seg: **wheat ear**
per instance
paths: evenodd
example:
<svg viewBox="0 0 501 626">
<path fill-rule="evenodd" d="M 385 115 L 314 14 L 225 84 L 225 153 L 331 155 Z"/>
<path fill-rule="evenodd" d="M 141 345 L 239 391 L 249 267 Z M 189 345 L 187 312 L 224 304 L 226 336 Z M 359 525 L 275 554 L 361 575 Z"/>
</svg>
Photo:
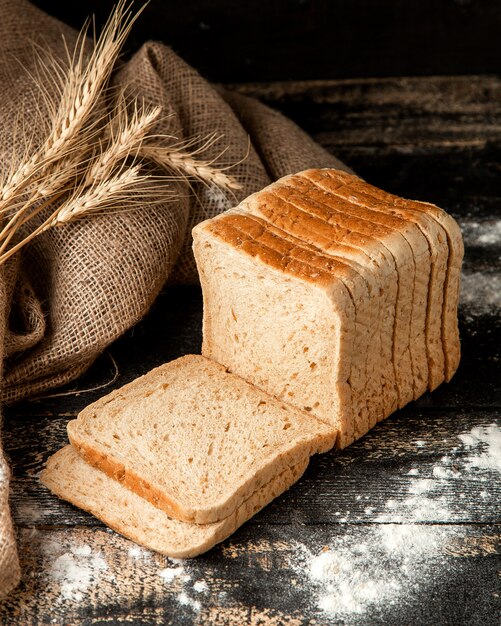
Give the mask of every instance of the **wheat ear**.
<svg viewBox="0 0 501 626">
<path fill-rule="evenodd" d="M 56 162 L 61 160 L 84 143 L 81 131 L 87 123 L 110 76 L 120 50 L 132 26 L 142 9 L 134 15 L 127 11 L 126 0 L 120 0 L 105 26 L 89 58 L 85 54 L 87 27 L 81 31 L 73 55 L 68 54 L 70 68 L 59 76 L 59 80 L 64 80 L 61 95 L 61 102 L 54 115 L 51 131 L 42 146 L 8 175 L 0 190 L 0 212 L 8 210 L 10 202 L 18 196 L 23 194 L 37 176 L 43 176 L 44 171 Z"/>
<path fill-rule="evenodd" d="M 99 180 L 103 180 L 113 172 L 118 163 L 130 157 L 136 156 L 149 132 L 155 124 L 162 111 L 161 107 L 155 107 L 149 110 L 140 110 L 135 102 L 133 114 L 129 117 L 125 102 L 118 102 L 116 112 L 110 126 L 110 137 L 105 149 L 101 151 L 91 164 L 86 173 L 86 183 L 90 184 Z"/>
<path fill-rule="evenodd" d="M 0 250 L 0 264 L 4 263 L 7 259 L 37 236 L 50 229 L 87 216 L 105 211 L 120 204 L 124 207 L 137 208 L 139 203 L 143 203 L 149 197 L 156 198 L 157 202 L 165 201 L 171 192 L 164 187 L 162 194 L 158 187 L 152 184 L 156 179 L 152 176 L 139 173 L 143 164 L 139 163 L 133 166 L 125 168 L 114 175 L 88 188 L 79 187 L 41 224 L 15 245 L 7 250 Z"/>
<path fill-rule="evenodd" d="M 212 166 L 216 159 L 210 160 L 206 160 L 196 159 L 190 152 L 171 146 L 167 146 L 144 144 L 140 148 L 139 153 L 143 158 L 151 160 L 165 168 L 174 170 L 180 174 L 183 178 L 192 179 L 228 190 L 237 190 L 241 189 L 241 185 L 232 177 L 226 174 L 222 168 L 216 168 Z"/>
</svg>

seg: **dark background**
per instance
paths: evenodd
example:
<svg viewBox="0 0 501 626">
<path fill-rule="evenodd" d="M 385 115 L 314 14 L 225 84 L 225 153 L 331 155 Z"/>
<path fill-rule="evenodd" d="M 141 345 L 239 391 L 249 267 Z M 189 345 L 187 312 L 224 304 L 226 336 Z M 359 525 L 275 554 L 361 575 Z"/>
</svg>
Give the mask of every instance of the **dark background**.
<svg viewBox="0 0 501 626">
<path fill-rule="evenodd" d="M 398 76 L 481 74 L 501 73 L 501 0 L 211 0 L 151 0 L 135 29 L 129 45 L 132 50 L 147 39 L 159 39 L 170 45 L 205 76 L 215 81 L 232 82 Z M 95 13 L 99 25 L 111 11 L 115 0 L 87 0 L 76 2 L 65 0 L 35 0 L 35 4 L 79 29 L 89 14 Z M 138 0 L 134 6 L 141 7 L 142 1 Z"/>
</svg>

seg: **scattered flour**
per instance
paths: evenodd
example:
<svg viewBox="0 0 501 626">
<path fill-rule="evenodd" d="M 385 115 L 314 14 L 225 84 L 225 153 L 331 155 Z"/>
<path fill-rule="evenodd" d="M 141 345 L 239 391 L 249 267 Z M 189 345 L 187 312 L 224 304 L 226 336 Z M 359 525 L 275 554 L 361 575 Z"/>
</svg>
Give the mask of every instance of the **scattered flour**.
<svg viewBox="0 0 501 626">
<path fill-rule="evenodd" d="M 453 478 L 458 478 L 461 474 L 457 471 L 455 471 L 447 467 L 443 467 L 438 465 L 433 468 L 433 476 L 440 479 Z"/>
<path fill-rule="evenodd" d="M 159 574 L 165 582 L 171 585 L 175 585 L 174 590 L 177 594 L 176 599 L 180 605 L 187 607 L 193 611 L 198 612 L 201 610 L 201 602 L 191 595 L 193 591 L 198 595 L 209 591 L 209 587 L 205 580 L 197 580 L 193 583 L 191 582 L 192 578 L 185 564 L 185 560 L 179 559 L 168 559 L 176 565 L 176 567 L 169 567 L 161 570 Z"/>
<path fill-rule="evenodd" d="M 349 616 L 351 624 L 361 618 L 363 624 L 370 623 L 370 615 L 381 616 L 392 607 L 403 606 L 413 593 L 421 594 L 457 566 L 448 557 L 448 546 L 461 536 L 461 526 L 427 526 L 426 521 L 453 519 L 458 512 L 453 500 L 458 498 L 457 493 L 446 488 L 450 481 L 467 480 L 471 473 L 501 471 L 501 427 L 495 424 L 473 428 L 457 437 L 462 445 L 454 446 L 431 469 L 429 475 L 422 477 L 423 470 L 411 469 L 406 476 L 416 477 L 405 490 L 386 502 L 384 510 L 374 519 L 380 523 L 355 535 L 336 537 L 317 555 L 301 544 L 296 546 L 291 561 L 291 567 L 298 577 L 302 576 L 310 590 L 315 606 L 328 617 L 342 621 Z M 484 489 L 478 495 L 485 500 L 489 498 L 489 492 Z M 415 445 L 419 448 L 427 444 L 423 441 L 415 441 Z M 366 507 L 365 514 L 373 514 L 373 507 Z M 459 499 L 464 499 L 466 494 L 460 493 Z M 464 457 L 465 447 L 469 453 Z"/>
<path fill-rule="evenodd" d="M 194 583 L 193 588 L 196 592 L 200 593 L 208 591 L 209 588 L 207 583 L 203 580 L 199 580 Z"/>
<path fill-rule="evenodd" d="M 63 600 L 81 601 L 87 590 L 98 582 L 100 573 L 107 569 L 107 564 L 100 552 L 93 553 L 90 545 L 82 544 L 84 545 L 72 547 L 69 552 L 63 554 L 56 558 L 52 564 L 49 571 L 49 576 L 60 585 L 60 598 Z"/>
<path fill-rule="evenodd" d="M 501 274 L 494 274 L 479 272 L 463 272 L 462 276 L 461 285 L 460 307 L 467 319 L 472 319 L 480 316 L 487 315 L 499 316 L 501 313 Z"/>
<path fill-rule="evenodd" d="M 463 219 L 460 223 L 463 236 L 466 246 L 484 246 L 501 245 L 501 220 L 492 219 L 490 220 L 478 221 L 467 219 Z"/>
<path fill-rule="evenodd" d="M 233 207 L 235 203 L 232 198 L 227 196 L 225 191 L 216 186 L 212 186 L 208 187 L 204 187 L 201 193 L 202 197 L 202 204 L 211 206 L 211 216 L 214 215 L 214 208 L 218 212 L 222 212 Z"/>
<path fill-rule="evenodd" d="M 293 566 L 299 575 L 307 573 L 306 579 L 319 610 L 330 617 L 339 619 L 360 615 L 365 620 L 374 610 L 381 611 L 398 604 L 420 586 L 429 584 L 433 576 L 429 563 L 433 558 L 434 568 L 445 567 L 444 547 L 453 533 L 448 529 L 440 529 L 414 525 L 382 524 L 357 537 L 356 541 L 342 537 L 336 539 L 317 556 L 300 545 L 296 550 Z"/>
<path fill-rule="evenodd" d="M 470 432 L 458 436 L 465 447 L 471 449 L 471 453 L 467 458 L 466 463 L 468 468 L 472 468 L 494 470 L 501 472 L 501 427 L 494 423 L 487 426 L 474 427 Z"/>
<path fill-rule="evenodd" d="M 160 571 L 159 574 L 165 581 L 170 582 L 175 578 L 184 575 L 184 567 L 177 567 L 175 568 L 166 568 Z"/>
<path fill-rule="evenodd" d="M 44 519 L 45 513 L 44 509 L 35 501 L 26 501 L 20 503 L 17 507 L 17 515 L 22 518 L 24 522 L 30 524 L 34 524 Z"/>
<path fill-rule="evenodd" d="M 5 483 L 8 481 L 9 475 L 8 467 L 6 462 L 1 456 L 0 458 L 0 487 Z"/>
<path fill-rule="evenodd" d="M 195 611 L 200 611 L 201 607 L 201 603 L 197 600 L 195 600 L 188 596 L 185 592 L 181 592 L 178 596 L 178 601 L 181 605 L 189 607 Z"/>
<path fill-rule="evenodd" d="M 460 306 L 467 319 L 472 319 L 485 315 L 499 315 L 501 311 L 501 277 L 499 273 L 472 272 L 464 271 L 462 277 Z M 493 219 L 476 220 L 466 217 L 461 220 L 460 224 L 466 247 L 486 247 L 501 246 L 501 219 Z"/>
<path fill-rule="evenodd" d="M 145 549 L 138 545 L 135 545 L 129 549 L 129 556 L 133 558 L 134 559 L 140 559 L 147 560 L 151 559 L 151 555 L 152 556 L 150 551 Z"/>
</svg>

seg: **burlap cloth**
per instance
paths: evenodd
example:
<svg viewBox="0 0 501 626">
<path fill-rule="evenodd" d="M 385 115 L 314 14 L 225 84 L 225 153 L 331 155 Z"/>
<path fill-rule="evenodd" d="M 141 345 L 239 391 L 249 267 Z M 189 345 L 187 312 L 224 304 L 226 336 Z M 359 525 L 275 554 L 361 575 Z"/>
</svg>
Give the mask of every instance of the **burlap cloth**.
<svg viewBox="0 0 501 626">
<path fill-rule="evenodd" d="M 243 187 L 232 197 L 230 193 L 196 183 L 192 194 L 186 184 L 178 183 L 179 200 L 163 205 L 148 205 L 132 212 L 115 212 L 82 220 L 45 233 L 0 269 L 0 344 L 2 351 L 1 403 L 8 404 L 70 381 L 79 376 L 109 344 L 139 320 L 147 311 L 166 281 L 191 282 L 198 280 L 191 252 L 191 226 L 222 211 L 280 176 L 310 167 L 344 167 L 290 121 L 256 101 L 210 85 L 163 44 L 149 42 L 115 72 L 114 82 L 151 103 L 161 105 L 165 114 L 159 132 L 176 135 L 180 140 L 219 132 L 224 138 L 203 156 L 211 159 L 227 146 L 224 163 L 239 163 L 230 172 Z M 21 110 L 24 124 L 39 142 L 48 128 L 40 116 L 39 93 L 30 75 L 34 70 L 33 40 L 49 47 L 57 58 L 65 59 L 62 34 L 72 49 L 77 33 L 23 0 L 0 0 L 0 168 L 3 173 L 23 151 L 27 138 L 14 131 Z M 0 447 L 0 596 L 6 595 L 19 581 L 20 572 L 15 540 L 9 509 L 9 470 Z"/>
</svg>

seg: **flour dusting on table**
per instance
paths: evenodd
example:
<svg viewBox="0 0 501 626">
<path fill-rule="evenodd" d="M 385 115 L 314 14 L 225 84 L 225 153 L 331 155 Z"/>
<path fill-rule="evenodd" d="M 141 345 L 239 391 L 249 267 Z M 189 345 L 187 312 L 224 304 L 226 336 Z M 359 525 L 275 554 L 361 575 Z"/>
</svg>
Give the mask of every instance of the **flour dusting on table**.
<svg viewBox="0 0 501 626">
<path fill-rule="evenodd" d="M 481 426 L 473 428 L 470 432 L 458 436 L 466 448 L 471 449 L 471 453 L 467 458 L 467 468 L 489 469 L 501 472 L 501 427 L 494 423 L 484 427 Z"/>
<path fill-rule="evenodd" d="M 465 270 L 462 275 L 460 309 L 468 321 L 477 317 L 486 315 L 495 316 L 501 315 L 501 277 L 499 273 Z M 492 255 L 499 256 L 498 250 L 501 245 L 501 219 L 473 219 L 469 217 L 463 217 L 460 222 L 463 237 L 466 249 L 466 258 L 468 258 L 468 249 L 474 247 L 493 248 Z"/>
<path fill-rule="evenodd" d="M 60 598 L 64 600 L 80 601 L 91 586 L 98 584 L 101 572 L 107 569 L 107 564 L 103 557 L 101 551 L 93 552 L 91 546 L 87 544 L 71 547 L 69 551 L 57 557 L 52 563 L 49 570 L 49 577 L 60 585 Z M 48 544 L 46 551 L 54 547 Z"/>
<path fill-rule="evenodd" d="M 467 319 L 485 315 L 494 316 L 499 316 L 501 313 L 501 275 L 481 272 L 463 272 L 462 276 L 461 285 L 460 310 L 466 315 Z"/>
<path fill-rule="evenodd" d="M 477 246 L 483 247 L 486 246 L 501 245 L 501 220 L 497 219 L 477 220 L 472 220 L 467 218 L 463 218 L 460 223 L 462 233 L 466 246 L 470 247 Z"/>
<path fill-rule="evenodd" d="M 456 491 L 447 490 L 448 481 L 475 479 L 477 484 L 483 472 L 501 471 L 501 428 L 495 424 L 475 427 L 458 436 L 458 445 L 452 445 L 449 452 L 441 457 L 425 477 L 423 469 L 407 471 L 405 475 L 410 477 L 410 483 L 385 504 L 384 511 L 375 516 L 374 524 L 354 535 L 334 537 L 320 553 L 314 553 L 303 545 L 295 545 L 291 559 L 291 568 L 298 577 L 302 576 L 317 609 L 329 617 L 342 620 L 348 617 L 365 620 L 373 613 L 379 615 L 403 604 L 413 592 L 426 593 L 447 576 L 453 576 L 457 561 L 452 562 L 449 555 L 449 547 L 464 536 L 460 526 L 427 526 L 426 521 L 454 519 L 455 509 L 452 499 Z M 489 494 L 479 490 L 479 497 L 487 498 Z M 373 507 L 366 507 L 366 514 L 372 513 Z M 426 442 L 420 440 L 418 447 L 424 447 Z"/>
<path fill-rule="evenodd" d="M 199 598 L 205 593 L 209 591 L 209 587 L 206 581 L 198 579 L 193 582 L 191 573 L 189 572 L 190 566 L 187 560 L 170 558 L 169 561 L 173 563 L 174 567 L 170 567 L 164 568 L 159 571 L 159 575 L 176 595 L 176 599 L 179 604 L 197 613 L 202 609 L 202 603 Z"/>
</svg>

